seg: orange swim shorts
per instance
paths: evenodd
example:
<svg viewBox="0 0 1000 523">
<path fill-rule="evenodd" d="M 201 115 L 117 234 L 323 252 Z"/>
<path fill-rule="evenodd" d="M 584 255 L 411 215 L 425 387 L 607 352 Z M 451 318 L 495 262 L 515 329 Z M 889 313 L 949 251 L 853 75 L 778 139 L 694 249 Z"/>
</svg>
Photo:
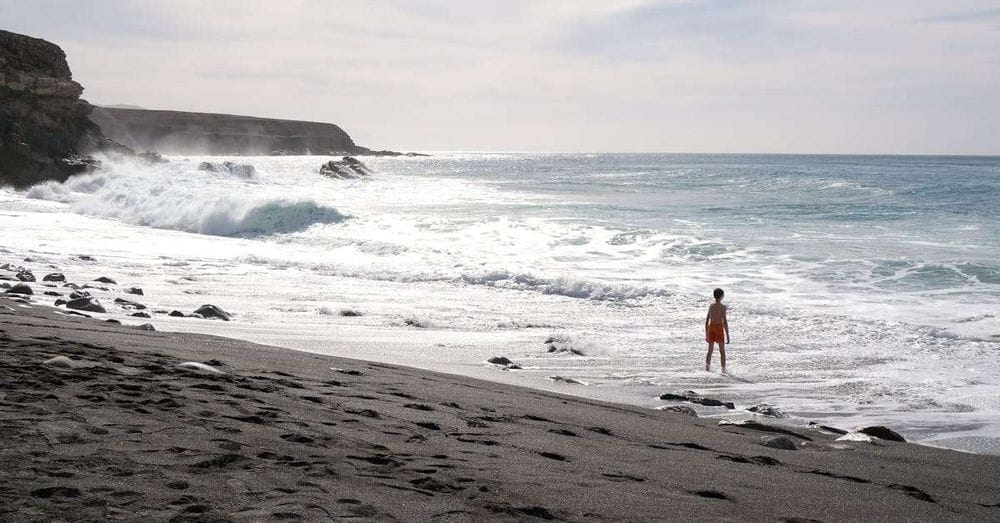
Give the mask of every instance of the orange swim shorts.
<svg viewBox="0 0 1000 523">
<path fill-rule="evenodd" d="M 720 324 L 710 324 L 706 326 L 706 343 L 718 343 L 722 344 L 725 343 L 725 332 L 724 325 Z"/>
</svg>

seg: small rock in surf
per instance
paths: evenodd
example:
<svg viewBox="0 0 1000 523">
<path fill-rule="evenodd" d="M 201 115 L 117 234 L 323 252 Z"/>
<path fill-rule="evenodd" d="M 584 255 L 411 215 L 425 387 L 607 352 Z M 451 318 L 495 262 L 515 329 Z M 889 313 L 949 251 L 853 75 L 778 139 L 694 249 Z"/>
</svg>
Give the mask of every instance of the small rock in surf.
<svg viewBox="0 0 1000 523">
<path fill-rule="evenodd" d="M 194 314 L 200 315 L 202 318 L 209 319 L 219 319 L 225 321 L 230 321 L 231 315 L 217 306 L 209 304 L 205 304 L 194 311 Z"/>
</svg>

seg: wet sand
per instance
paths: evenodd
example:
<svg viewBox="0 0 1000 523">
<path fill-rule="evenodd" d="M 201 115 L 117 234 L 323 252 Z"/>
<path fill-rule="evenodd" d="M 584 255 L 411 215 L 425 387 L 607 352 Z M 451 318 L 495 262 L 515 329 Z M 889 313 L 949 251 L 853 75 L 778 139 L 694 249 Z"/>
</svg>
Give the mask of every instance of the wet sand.
<svg viewBox="0 0 1000 523">
<path fill-rule="evenodd" d="M 205 335 L 145 331 L 88 318 L 66 316 L 44 306 L 29 307 L 0 296 L 0 520 L 180 519 L 209 520 L 331 519 L 472 520 L 495 519 L 627 520 L 1000 520 L 1000 457 L 970 454 L 904 443 L 834 441 L 835 434 L 801 430 L 790 436 L 800 450 L 778 450 L 761 444 L 771 433 L 670 412 L 648 410 L 422 370 L 312 354 Z M 200 362 L 223 373 L 181 367 L 184 362 Z M 58 355 L 71 359 L 69 366 L 42 363 Z"/>
</svg>

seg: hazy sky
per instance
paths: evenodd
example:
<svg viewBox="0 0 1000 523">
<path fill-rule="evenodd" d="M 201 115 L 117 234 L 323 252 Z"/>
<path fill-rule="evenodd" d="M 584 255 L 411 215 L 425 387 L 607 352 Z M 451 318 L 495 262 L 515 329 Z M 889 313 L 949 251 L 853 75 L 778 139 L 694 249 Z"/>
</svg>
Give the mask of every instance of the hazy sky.
<svg viewBox="0 0 1000 523">
<path fill-rule="evenodd" d="M 327 121 L 342 125 L 360 145 L 409 150 L 493 150 L 932 153 L 1000 154 L 1000 1 L 930 0 L 741 1 L 737 0 L 603 0 L 255 1 L 104 1 L 0 0 L 0 28 L 48 39 L 63 47 L 89 101 L 102 104 L 123 103 L 148 107 Z"/>
</svg>

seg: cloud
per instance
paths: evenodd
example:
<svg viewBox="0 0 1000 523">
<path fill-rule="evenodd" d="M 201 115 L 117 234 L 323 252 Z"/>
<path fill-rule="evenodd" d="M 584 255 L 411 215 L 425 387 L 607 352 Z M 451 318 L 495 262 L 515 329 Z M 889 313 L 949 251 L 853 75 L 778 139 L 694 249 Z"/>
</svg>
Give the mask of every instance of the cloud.
<svg viewBox="0 0 1000 523">
<path fill-rule="evenodd" d="M 332 3 L 312 0 L 266 1 L 99 1 L 86 4 L 49 0 L 30 2 L 0 0 L 0 21 L 4 27 L 55 41 L 65 48 L 75 74 L 91 101 L 338 122 L 361 144 L 404 149 L 453 149 L 996 153 L 1000 123 L 983 116 L 1000 113 L 1000 32 L 995 30 L 995 10 L 975 1 L 889 0 L 820 0 L 804 3 L 769 0 L 639 0 L 392 1 L 345 0 Z"/>
</svg>

